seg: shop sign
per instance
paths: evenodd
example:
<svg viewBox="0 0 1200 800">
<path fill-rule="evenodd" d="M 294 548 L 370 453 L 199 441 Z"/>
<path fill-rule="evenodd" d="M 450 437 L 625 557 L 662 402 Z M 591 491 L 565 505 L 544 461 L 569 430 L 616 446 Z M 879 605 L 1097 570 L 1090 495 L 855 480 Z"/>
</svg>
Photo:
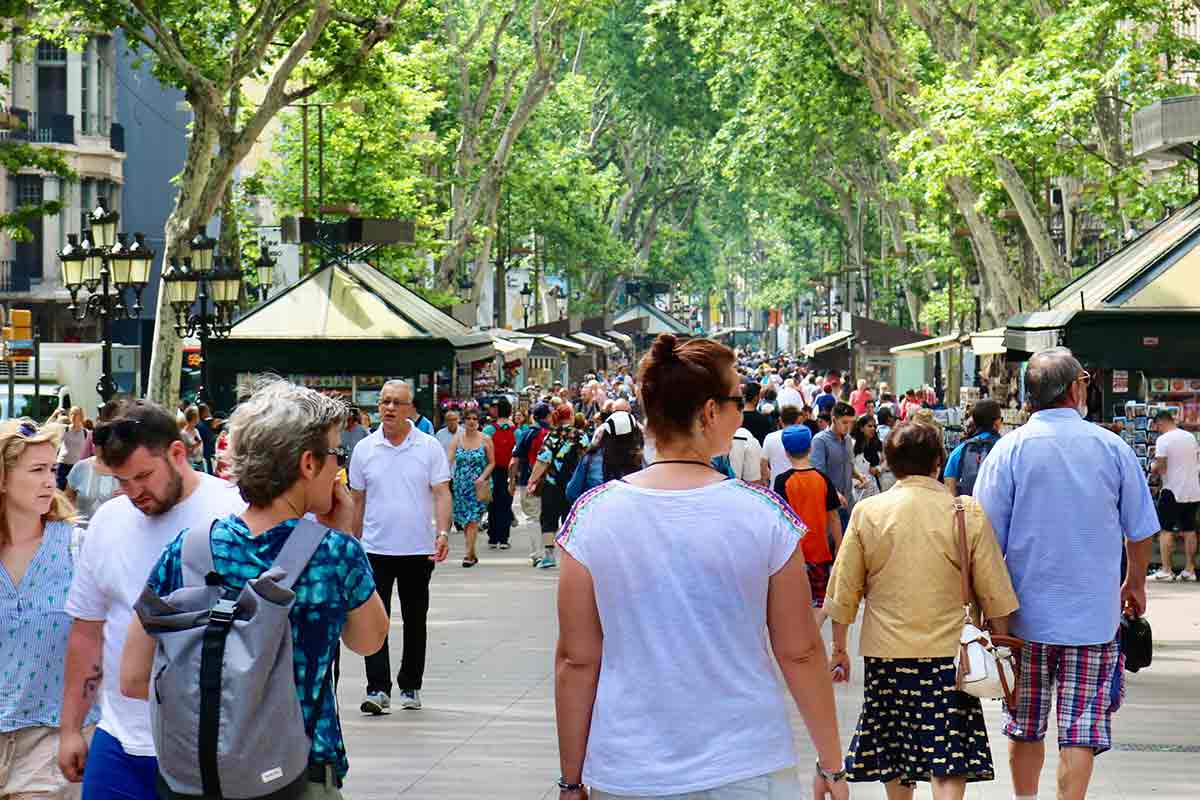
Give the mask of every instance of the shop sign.
<svg viewBox="0 0 1200 800">
<path fill-rule="evenodd" d="M 1128 382 L 1129 378 L 1129 374 L 1127 370 L 1114 370 L 1112 374 L 1112 389 L 1113 393 L 1127 393 L 1129 386 Z"/>
<path fill-rule="evenodd" d="M 1144 336 L 1142 339 L 1142 343 L 1144 347 L 1157 347 L 1159 344 L 1159 337 L 1155 336 Z"/>
</svg>

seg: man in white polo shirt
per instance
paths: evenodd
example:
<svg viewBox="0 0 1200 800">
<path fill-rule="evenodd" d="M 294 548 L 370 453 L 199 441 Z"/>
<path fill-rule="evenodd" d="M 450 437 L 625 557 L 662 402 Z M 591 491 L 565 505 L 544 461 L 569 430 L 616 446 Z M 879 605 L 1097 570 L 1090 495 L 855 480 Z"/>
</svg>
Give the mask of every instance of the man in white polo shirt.
<svg viewBox="0 0 1200 800">
<path fill-rule="evenodd" d="M 355 503 L 355 535 L 361 539 L 372 565 L 376 587 L 390 616 L 392 587 L 395 583 L 403 622 L 403 646 L 401 666 L 396 678 L 403 709 L 419 709 L 426 650 L 426 619 L 429 603 L 429 586 L 435 563 L 444 561 L 448 553 L 448 532 L 452 509 L 449 468 L 445 449 L 434 437 L 418 429 L 410 419 L 414 409 L 412 385 L 394 379 L 384 384 L 379 397 L 380 427 L 356 445 L 350 464 L 349 484 Z M 367 690 L 360 711 L 374 715 L 389 713 L 392 684 L 387 640 L 376 654 L 366 657 Z M 436 536 L 432 522 L 436 516 Z"/>
</svg>

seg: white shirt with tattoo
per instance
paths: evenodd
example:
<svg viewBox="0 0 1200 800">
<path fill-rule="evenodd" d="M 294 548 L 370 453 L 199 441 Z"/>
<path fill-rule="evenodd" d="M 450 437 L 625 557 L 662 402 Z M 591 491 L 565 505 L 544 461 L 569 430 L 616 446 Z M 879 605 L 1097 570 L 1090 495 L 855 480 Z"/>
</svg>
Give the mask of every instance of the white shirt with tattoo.
<svg viewBox="0 0 1200 800">
<path fill-rule="evenodd" d="M 198 526 L 209 527 L 216 518 L 244 512 L 246 506 L 235 486 L 221 479 L 200 474 L 200 482 L 192 494 L 165 514 L 151 517 L 142 513 L 126 496 L 118 496 L 101 505 L 92 519 L 78 559 L 65 610 L 74 619 L 102 622 L 104 642 L 99 694 L 101 720 L 98 726 L 118 740 L 126 754 L 134 756 L 155 756 L 147 702 L 122 696 L 119 684 L 121 656 L 133 607 L 162 551 L 185 529 Z"/>
</svg>

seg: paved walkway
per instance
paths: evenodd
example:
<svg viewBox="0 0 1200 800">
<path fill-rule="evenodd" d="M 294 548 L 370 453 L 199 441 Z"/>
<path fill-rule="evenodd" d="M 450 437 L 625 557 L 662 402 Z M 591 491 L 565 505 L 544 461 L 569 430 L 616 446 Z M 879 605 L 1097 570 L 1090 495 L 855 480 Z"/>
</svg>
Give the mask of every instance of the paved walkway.
<svg viewBox="0 0 1200 800">
<path fill-rule="evenodd" d="M 556 633 L 554 609 L 557 572 L 534 571 L 525 557 L 525 530 L 514 534 L 515 549 L 503 553 L 481 548 L 479 566 L 469 570 L 461 569 L 462 536 L 453 537 L 451 559 L 436 570 L 432 592 L 423 710 L 366 718 L 357 711 L 364 685 L 362 659 L 345 657 L 339 696 L 351 763 L 345 795 L 353 800 L 396 798 L 531 800 L 558 797 L 554 784 L 559 772 L 554 723 L 552 662 Z M 1129 678 L 1127 701 L 1115 722 L 1116 748 L 1098 759 L 1090 798 L 1129 800 L 1196 798 L 1200 777 L 1200 633 L 1200 584 L 1151 584 L 1149 617 L 1155 633 L 1156 651 L 1153 667 Z M 1011 799 L 998 704 L 984 703 L 999 779 L 969 787 L 967 798 Z M 837 689 L 843 740 L 848 742 L 862 702 L 861 663 L 857 661 L 853 683 Z M 805 730 L 794 712 L 799 759 L 804 775 L 815 758 Z M 1040 797 L 1054 798 L 1054 723 Z M 882 786 L 862 784 L 851 789 L 854 798 L 884 798 Z M 393 666 L 399 663 L 399 608 L 394 602 Z M 919 789 L 917 797 L 929 797 L 928 789 Z"/>
</svg>

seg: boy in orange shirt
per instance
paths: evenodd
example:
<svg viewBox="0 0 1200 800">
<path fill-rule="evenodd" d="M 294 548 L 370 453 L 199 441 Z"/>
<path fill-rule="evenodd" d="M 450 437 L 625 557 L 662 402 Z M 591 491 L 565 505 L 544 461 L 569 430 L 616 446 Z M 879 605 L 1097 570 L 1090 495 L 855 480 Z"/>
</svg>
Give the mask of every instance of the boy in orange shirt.
<svg viewBox="0 0 1200 800">
<path fill-rule="evenodd" d="M 822 608 L 834 557 L 827 532 L 831 530 L 835 549 L 840 548 L 843 533 L 838 511 L 840 499 L 832 481 L 809 464 L 812 439 L 812 432 L 802 424 L 785 428 L 782 435 L 782 443 L 793 467 L 777 476 L 773 487 L 775 492 L 784 499 L 805 524 L 808 532 L 801 540 L 812 596 L 813 614 L 819 629 L 826 617 Z"/>
</svg>

